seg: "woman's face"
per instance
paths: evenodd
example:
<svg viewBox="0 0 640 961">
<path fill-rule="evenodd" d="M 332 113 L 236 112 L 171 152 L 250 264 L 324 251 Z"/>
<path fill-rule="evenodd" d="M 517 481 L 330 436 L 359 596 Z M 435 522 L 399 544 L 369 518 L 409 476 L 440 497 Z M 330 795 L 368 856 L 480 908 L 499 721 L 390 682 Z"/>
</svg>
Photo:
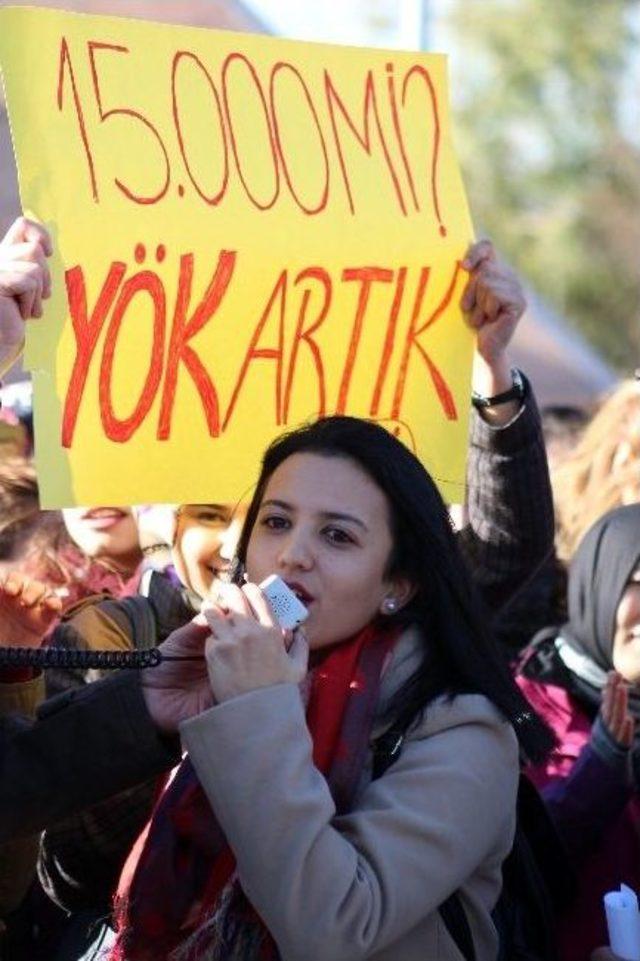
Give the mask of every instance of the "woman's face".
<svg viewBox="0 0 640 961">
<path fill-rule="evenodd" d="M 304 628 L 312 650 L 318 649 L 348 638 L 370 623 L 380 611 L 383 600 L 392 596 L 400 605 L 408 599 L 409 587 L 403 582 L 390 582 L 384 573 L 393 547 L 386 496 L 356 463 L 345 458 L 306 453 L 291 455 L 276 469 L 268 482 L 247 549 L 247 571 L 249 580 L 258 583 L 271 574 L 278 574 L 296 593 L 310 612 Z"/>
<path fill-rule="evenodd" d="M 110 506 L 100 506 L 91 508 L 69 508 L 62 511 L 64 522 L 70 537 L 89 558 L 103 560 L 125 574 L 133 573 L 142 559 L 136 522 L 130 509 Z"/>
<path fill-rule="evenodd" d="M 176 571 L 182 582 L 191 590 L 203 598 L 207 595 L 214 580 L 226 572 L 234 555 L 246 509 L 229 505 L 211 504 L 207 505 L 183 505 L 178 513 L 176 529 L 176 536 L 172 554 Z"/>
<path fill-rule="evenodd" d="M 632 575 L 622 595 L 617 609 L 615 626 L 612 658 L 614 667 L 628 683 L 635 685 L 640 684 L 640 566 Z"/>
</svg>

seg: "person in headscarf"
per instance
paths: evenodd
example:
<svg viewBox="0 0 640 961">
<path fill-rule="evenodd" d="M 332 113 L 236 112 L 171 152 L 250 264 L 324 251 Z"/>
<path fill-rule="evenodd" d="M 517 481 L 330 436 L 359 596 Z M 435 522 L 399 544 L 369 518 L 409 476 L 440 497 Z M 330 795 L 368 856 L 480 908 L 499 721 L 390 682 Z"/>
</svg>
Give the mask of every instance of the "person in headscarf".
<svg viewBox="0 0 640 961">
<path fill-rule="evenodd" d="M 527 771 L 542 792 L 579 875 L 578 893 L 570 911 L 560 920 L 561 961 L 583 961 L 597 945 L 607 942 L 602 896 L 622 881 L 640 890 L 640 735 L 636 726 L 640 713 L 640 503 L 609 511 L 590 528 L 579 546 L 570 567 L 568 589 L 568 622 L 539 632 L 519 665 L 519 685 L 532 705 L 552 727 L 558 739 L 558 747 L 544 764 Z"/>
</svg>

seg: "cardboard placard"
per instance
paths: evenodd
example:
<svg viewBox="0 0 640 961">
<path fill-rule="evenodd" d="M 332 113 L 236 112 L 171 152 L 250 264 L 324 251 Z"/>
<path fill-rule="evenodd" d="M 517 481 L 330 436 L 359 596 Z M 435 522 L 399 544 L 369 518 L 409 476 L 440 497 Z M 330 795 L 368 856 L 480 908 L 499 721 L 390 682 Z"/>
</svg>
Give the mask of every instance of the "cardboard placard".
<svg viewBox="0 0 640 961">
<path fill-rule="evenodd" d="M 473 341 L 458 304 L 467 277 L 459 266 L 473 233 L 450 134 L 445 57 L 294 42 L 272 38 L 30 8 L 0 9 L 0 55 L 24 208 L 48 226 L 54 239 L 54 295 L 43 321 L 30 323 L 25 361 L 34 378 L 38 472 L 43 506 L 164 502 L 235 502 L 248 494 L 266 444 L 281 431 L 320 415 L 344 413 L 375 419 L 397 433 L 428 467 L 447 499 L 459 501 L 463 496 Z"/>
</svg>

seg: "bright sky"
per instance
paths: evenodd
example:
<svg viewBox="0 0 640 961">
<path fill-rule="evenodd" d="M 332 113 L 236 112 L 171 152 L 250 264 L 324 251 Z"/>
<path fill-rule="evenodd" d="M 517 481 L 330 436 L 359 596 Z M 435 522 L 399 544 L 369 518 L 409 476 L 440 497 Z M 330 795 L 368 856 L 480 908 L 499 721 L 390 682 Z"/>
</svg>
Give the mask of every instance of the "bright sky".
<svg viewBox="0 0 640 961">
<path fill-rule="evenodd" d="M 457 69 L 461 67 L 456 50 L 447 34 L 445 20 L 451 0 L 338 0 L 332 3 L 324 0 L 243 0 L 244 5 L 249 8 L 277 34 L 287 38 L 404 49 L 427 49 L 431 51 L 448 53 L 451 61 L 451 75 L 455 78 Z M 640 45 L 636 54 L 631 58 L 620 103 L 621 117 L 627 137 L 635 143 L 640 143 L 640 126 L 638 122 L 637 92 L 640 87 Z M 629 18 L 636 35 L 640 38 L 640 9 L 630 11 Z M 451 93 L 455 101 L 455 89 Z"/>
<path fill-rule="evenodd" d="M 427 0 L 342 0 L 338 3 L 320 2 L 316 0 L 244 0 L 245 5 L 250 8 L 278 34 L 291 38 L 350 44 L 415 49 L 420 47 L 422 38 L 421 26 L 428 5 Z"/>
</svg>

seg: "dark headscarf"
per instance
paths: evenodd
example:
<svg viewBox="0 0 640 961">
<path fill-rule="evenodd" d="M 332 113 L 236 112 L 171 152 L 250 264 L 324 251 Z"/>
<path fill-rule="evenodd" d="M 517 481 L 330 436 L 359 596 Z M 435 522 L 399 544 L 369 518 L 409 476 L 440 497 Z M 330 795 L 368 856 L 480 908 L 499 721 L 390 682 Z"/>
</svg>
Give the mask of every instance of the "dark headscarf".
<svg viewBox="0 0 640 961">
<path fill-rule="evenodd" d="M 613 647 L 617 607 L 633 572 L 640 565 L 640 503 L 613 510 L 601 517 L 589 530 L 580 543 L 570 566 L 568 584 L 568 622 L 556 629 L 544 630 L 532 642 L 533 655 L 526 663 L 524 673 L 542 681 L 565 687 L 595 714 L 600 704 L 602 687 L 608 671 L 613 669 Z M 564 642 L 580 657 L 574 670 L 571 658 L 557 656 Z M 630 692 L 630 710 L 640 719 L 640 692 Z"/>
<path fill-rule="evenodd" d="M 617 609 L 622 595 L 640 559 L 640 504 L 634 504 L 611 511 L 598 520 L 589 530 L 579 545 L 570 568 L 568 586 L 568 621 L 561 629 L 562 636 L 577 650 L 590 656 L 598 666 L 607 671 L 613 669 L 612 654 Z"/>
</svg>

